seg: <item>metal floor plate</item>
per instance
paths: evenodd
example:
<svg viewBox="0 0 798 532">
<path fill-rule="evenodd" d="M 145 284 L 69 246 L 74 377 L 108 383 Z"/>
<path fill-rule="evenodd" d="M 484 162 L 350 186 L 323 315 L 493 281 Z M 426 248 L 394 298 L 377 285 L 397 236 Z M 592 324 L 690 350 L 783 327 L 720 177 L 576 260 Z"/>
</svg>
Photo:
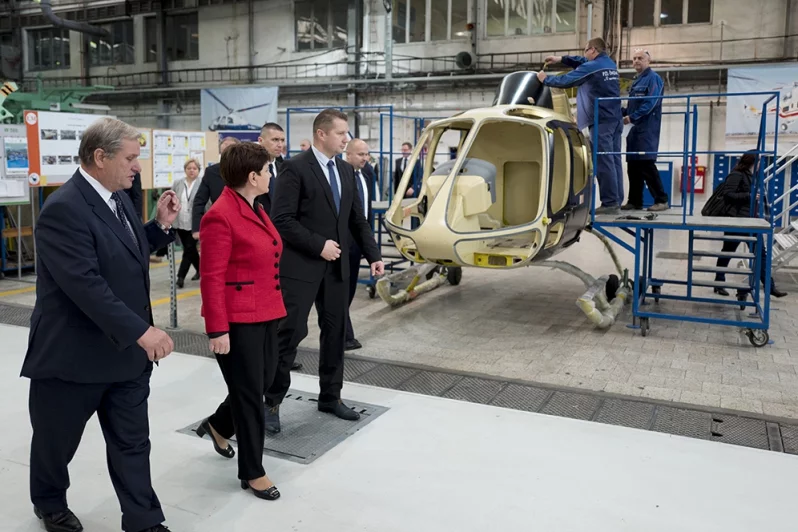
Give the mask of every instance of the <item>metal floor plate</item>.
<svg viewBox="0 0 798 532">
<path fill-rule="evenodd" d="M 342 420 L 331 414 L 319 412 L 317 408 L 317 395 L 290 390 L 280 408 L 281 433 L 274 435 L 266 434 L 264 445 L 264 454 L 303 464 L 309 464 L 383 414 L 388 409 L 375 405 L 347 401 L 347 405 L 360 413 L 360 419 L 355 422 Z M 196 437 L 196 427 L 202 422 L 203 418 L 177 431 Z M 234 436 L 231 442 L 235 448 L 237 444 Z M 206 434 L 205 439 L 210 440 L 210 436 Z"/>
<path fill-rule="evenodd" d="M 746 413 L 741 413 L 618 396 L 604 393 L 560 388 L 553 386 L 440 370 L 419 368 L 346 354 L 345 377 L 347 381 L 410 392 L 551 415 L 586 420 L 786 453 L 798 454 L 798 423 Z M 372 405 L 350 405 L 363 409 L 361 420 L 356 423 L 346 422 L 317 411 L 311 394 L 285 402 L 284 431 L 276 438 L 267 440 L 266 453 L 302 463 L 308 463 L 339 443 L 383 412 L 384 408 Z M 206 336 L 190 331 L 169 331 L 178 352 L 212 358 Z M 0 302 L 0 323 L 29 327 L 32 308 Z M 318 351 L 300 348 L 296 360 L 303 364 L 301 374 L 318 375 Z M 194 434 L 193 430 L 200 420 L 180 431 Z"/>
</svg>

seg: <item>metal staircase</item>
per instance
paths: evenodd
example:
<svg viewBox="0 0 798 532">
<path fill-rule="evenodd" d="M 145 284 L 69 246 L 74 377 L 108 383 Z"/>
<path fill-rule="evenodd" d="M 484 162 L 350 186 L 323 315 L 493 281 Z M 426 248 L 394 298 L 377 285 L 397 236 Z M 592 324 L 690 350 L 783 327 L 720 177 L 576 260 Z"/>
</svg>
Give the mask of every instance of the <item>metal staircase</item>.
<svg viewBox="0 0 798 532">
<path fill-rule="evenodd" d="M 798 165 L 798 143 L 777 160 L 766 168 L 764 174 L 766 188 L 772 179 L 780 173 L 785 176 L 784 193 L 773 201 L 773 211 L 781 213 L 777 216 L 776 228 L 774 235 L 771 264 L 774 271 L 786 266 L 798 256 L 798 213 L 793 212 L 798 206 L 798 179 L 790 179 L 793 173 L 791 169 L 792 165 Z"/>
</svg>

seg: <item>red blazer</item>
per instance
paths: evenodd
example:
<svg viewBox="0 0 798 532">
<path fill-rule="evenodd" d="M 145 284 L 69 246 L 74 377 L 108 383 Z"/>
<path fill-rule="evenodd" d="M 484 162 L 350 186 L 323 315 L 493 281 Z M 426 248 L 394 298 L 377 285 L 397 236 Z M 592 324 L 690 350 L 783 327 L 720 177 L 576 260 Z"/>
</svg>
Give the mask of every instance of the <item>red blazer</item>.
<svg viewBox="0 0 798 532">
<path fill-rule="evenodd" d="M 256 203 L 259 216 L 242 196 L 226 186 L 220 197 L 202 217 L 200 227 L 201 242 L 200 281 L 202 303 L 201 314 L 205 319 L 206 333 L 228 332 L 230 323 L 254 323 L 275 320 L 286 316 L 279 280 L 279 263 L 283 248 L 281 237 L 259 203 Z"/>
</svg>

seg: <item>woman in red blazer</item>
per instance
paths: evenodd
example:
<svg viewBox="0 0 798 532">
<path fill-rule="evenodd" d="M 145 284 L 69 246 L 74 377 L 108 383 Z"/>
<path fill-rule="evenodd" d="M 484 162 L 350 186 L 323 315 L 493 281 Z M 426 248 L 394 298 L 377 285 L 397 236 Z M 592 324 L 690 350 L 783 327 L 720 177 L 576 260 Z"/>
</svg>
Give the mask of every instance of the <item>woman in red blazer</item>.
<svg viewBox="0 0 798 532">
<path fill-rule="evenodd" d="M 196 430 L 200 438 L 209 433 L 217 453 L 231 459 L 235 453 L 227 441 L 236 433 L 239 453 L 238 474 L 242 489 L 251 489 L 258 498 L 273 500 L 281 495 L 265 473 L 262 463 L 264 434 L 264 409 L 263 390 L 268 388 L 275 373 L 278 361 L 277 336 L 277 321 L 286 315 L 279 283 L 279 262 L 282 252 L 282 239 L 256 198 L 269 190 L 268 152 L 256 143 L 241 143 L 229 147 L 222 156 L 219 169 L 226 186 L 219 198 L 202 218 L 200 228 L 202 255 L 200 278 L 202 310 L 211 350 L 215 354 L 228 388 L 228 396 L 213 415 L 203 421 Z"/>
</svg>

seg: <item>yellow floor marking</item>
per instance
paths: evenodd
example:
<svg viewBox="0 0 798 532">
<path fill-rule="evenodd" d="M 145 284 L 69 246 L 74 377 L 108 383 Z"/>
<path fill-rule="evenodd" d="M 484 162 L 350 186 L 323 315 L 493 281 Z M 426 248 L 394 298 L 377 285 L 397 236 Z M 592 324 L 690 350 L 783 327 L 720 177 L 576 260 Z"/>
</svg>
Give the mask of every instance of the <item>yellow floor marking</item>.
<svg viewBox="0 0 798 532">
<path fill-rule="evenodd" d="M 200 289 L 197 289 L 189 291 L 180 293 L 177 296 L 177 300 L 180 300 L 200 295 L 201 291 Z M 164 297 L 151 302 L 151 306 L 154 307 L 170 303 L 170 297 Z"/>
<path fill-rule="evenodd" d="M 36 290 L 36 286 L 29 286 L 29 287 L 14 289 L 0 292 L 0 297 L 9 296 L 33 292 Z"/>
</svg>

